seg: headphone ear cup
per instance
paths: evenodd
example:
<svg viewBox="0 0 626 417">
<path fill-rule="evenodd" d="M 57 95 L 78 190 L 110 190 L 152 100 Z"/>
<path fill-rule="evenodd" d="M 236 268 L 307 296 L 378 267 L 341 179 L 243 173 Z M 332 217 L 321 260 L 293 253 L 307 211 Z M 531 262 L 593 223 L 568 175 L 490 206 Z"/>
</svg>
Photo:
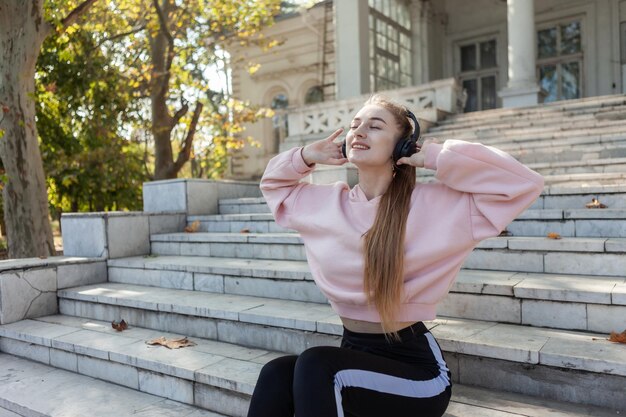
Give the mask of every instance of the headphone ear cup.
<svg viewBox="0 0 626 417">
<path fill-rule="evenodd" d="M 342 150 L 342 154 L 344 158 L 347 158 L 346 143 L 345 141 L 344 141 L 341 148 Z"/>
<path fill-rule="evenodd" d="M 399 141 L 396 145 L 393 152 L 393 159 L 395 163 L 401 158 L 405 157 L 409 157 L 417 152 L 417 148 L 416 144 L 413 140 L 409 138 L 404 139 Z"/>
</svg>

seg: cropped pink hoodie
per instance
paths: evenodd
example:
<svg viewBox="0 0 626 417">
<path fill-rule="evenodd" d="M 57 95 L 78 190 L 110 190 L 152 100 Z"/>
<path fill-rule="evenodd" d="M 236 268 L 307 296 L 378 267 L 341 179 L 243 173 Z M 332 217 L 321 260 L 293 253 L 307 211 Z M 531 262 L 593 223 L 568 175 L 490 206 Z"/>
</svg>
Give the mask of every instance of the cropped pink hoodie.
<svg viewBox="0 0 626 417">
<path fill-rule="evenodd" d="M 534 202 L 543 190 L 543 178 L 500 150 L 479 144 L 456 140 L 448 140 L 441 144 L 431 144 L 426 148 L 425 168 L 436 171 L 436 183 L 417 183 L 412 194 L 406 228 L 403 295 L 396 320 L 404 322 L 431 320 L 436 317 L 436 305 L 449 291 L 465 259 L 481 240 L 498 235 L 509 223 Z M 261 189 L 278 225 L 299 231 L 304 244 L 309 266 L 315 282 L 340 317 L 380 323 L 380 317 L 374 305 L 368 303 L 363 284 L 364 263 L 363 236 L 373 225 L 380 196 L 368 201 L 358 184 L 351 189 L 342 181 L 331 185 L 316 185 L 299 181 L 315 168 L 306 165 L 301 154 L 302 148 L 295 148 L 277 155 L 269 162 L 261 182 Z"/>
</svg>

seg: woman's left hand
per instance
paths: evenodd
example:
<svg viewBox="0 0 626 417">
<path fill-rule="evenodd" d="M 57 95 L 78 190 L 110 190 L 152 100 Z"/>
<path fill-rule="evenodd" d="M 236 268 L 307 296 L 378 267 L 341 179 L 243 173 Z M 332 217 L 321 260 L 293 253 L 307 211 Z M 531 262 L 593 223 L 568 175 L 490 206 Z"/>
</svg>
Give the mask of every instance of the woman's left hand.
<svg viewBox="0 0 626 417">
<path fill-rule="evenodd" d="M 409 157 L 405 157 L 401 158 L 397 161 L 397 165 L 402 165 L 404 164 L 420 168 L 424 167 L 425 157 L 426 148 L 432 143 L 439 143 L 434 139 L 426 139 L 423 143 L 421 147 L 418 152 Z"/>
</svg>

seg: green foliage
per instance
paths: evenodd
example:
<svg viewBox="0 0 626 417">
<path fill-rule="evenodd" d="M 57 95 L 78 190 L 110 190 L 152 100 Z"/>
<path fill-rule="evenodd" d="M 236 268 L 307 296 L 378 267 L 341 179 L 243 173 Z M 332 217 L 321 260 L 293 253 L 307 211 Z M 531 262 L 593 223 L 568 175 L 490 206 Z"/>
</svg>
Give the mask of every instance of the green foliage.
<svg viewBox="0 0 626 417">
<path fill-rule="evenodd" d="M 278 43 L 261 35 L 261 30 L 273 23 L 273 17 L 280 12 L 280 0 L 189 0 L 184 2 L 169 0 L 120 0 L 114 3 L 97 3 L 98 20 L 89 26 L 96 39 L 114 59 L 129 87 L 133 89 L 133 98 L 144 103 L 144 109 L 149 107 L 148 97 L 157 97 L 161 88 L 160 83 L 166 76 L 166 86 L 165 103 L 172 118 L 182 107 L 190 109 L 173 127 L 171 137 L 175 150 L 180 149 L 187 133 L 193 129 L 193 110 L 199 101 L 205 106 L 196 129 L 196 141 L 204 144 L 203 148 L 194 147 L 198 153 L 207 156 L 203 160 L 208 164 L 216 164 L 210 176 L 223 175 L 225 167 L 225 157 L 221 152 L 230 153 L 248 141 L 238 137 L 242 120 L 253 121 L 250 115 L 264 118 L 264 112 L 252 107 L 247 111 L 237 109 L 224 98 L 215 103 L 215 91 L 219 86 L 212 84 L 210 74 L 227 65 L 224 51 L 231 47 L 253 44 L 267 50 Z M 229 108 L 233 110 L 228 116 L 237 128 L 231 131 L 220 124 L 223 120 L 212 113 L 218 108 L 222 117 Z M 148 120 L 146 110 L 137 112 L 137 117 L 143 120 L 142 125 L 152 131 L 157 125 L 155 120 Z M 171 37 L 171 42 L 164 42 L 165 54 L 159 55 L 159 38 L 163 42 L 164 37 Z M 211 156 L 214 150 L 219 153 Z"/>
<path fill-rule="evenodd" d="M 243 148 L 247 144 L 253 146 L 260 146 L 251 136 L 244 136 L 244 124 L 254 122 L 262 118 L 273 116 L 273 110 L 254 106 L 249 103 L 234 99 L 222 94 L 211 94 L 209 102 L 209 112 L 205 122 L 209 128 L 200 136 L 198 145 L 199 151 L 193 156 L 192 165 L 192 176 L 215 179 L 222 178 L 228 167 L 228 161 L 233 152 Z"/>
<path fill-rule="evenodd" d="M 48 184 L 49 200 L 54 216 L 64 211 L 77 211 L 141 209 L 141 185 L 147 178 L 144 171 L 142 154 L 139 145 L 123 138 L 121 130 L 124 124 L 134 124 L 131 92 L 116 66 L 112 64 L 110 56 L 105 56 L 97 46 L 91 33 L 76 26 L 71 32 L 48 38 L 44 44 L 37 65 L 36 84 L 37 106 L 37 126 L 40 137 L 40 146 Z"/>
</svg>

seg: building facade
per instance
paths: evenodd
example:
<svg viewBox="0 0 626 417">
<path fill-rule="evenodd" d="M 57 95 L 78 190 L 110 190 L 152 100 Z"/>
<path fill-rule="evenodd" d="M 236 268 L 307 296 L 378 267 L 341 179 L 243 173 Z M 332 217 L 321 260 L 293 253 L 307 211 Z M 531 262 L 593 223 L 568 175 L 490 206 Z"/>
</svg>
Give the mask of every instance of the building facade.
<svg viewBox="0 0 626 417">
<path fill-rule="evenodd" d="M 233 57 L 233 92 L 235 96 L 277 110 L 274 118 L 249 127 L 249 133 L 261 143 L 261 148 L 247 149 L 233 159 L 231 177 L 243 179 L 258 179 L 269 159 L 278 152 L 280 144 L 290 135 L 287 114 L 295 109 L 322 101 L 345 100 L 379 91 L 393 91 L 454 78 L 462 89 L 464 97 L 460 111 L 479 111 L 502 107 L 514 107 L 561 100 L 622 93 L 626 93 L 626 0 L 378 0 L 323 1 L 308 9 L 280 17 L 265 35 L 281 40 L 281 45 L 267 52 L 255 47 L 230 51 Z M 248 63 L 260 63 L 260 69 L 252 75 L 246 69 Z"/>
</svg>

